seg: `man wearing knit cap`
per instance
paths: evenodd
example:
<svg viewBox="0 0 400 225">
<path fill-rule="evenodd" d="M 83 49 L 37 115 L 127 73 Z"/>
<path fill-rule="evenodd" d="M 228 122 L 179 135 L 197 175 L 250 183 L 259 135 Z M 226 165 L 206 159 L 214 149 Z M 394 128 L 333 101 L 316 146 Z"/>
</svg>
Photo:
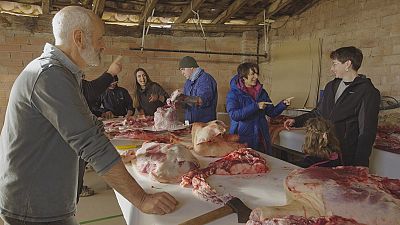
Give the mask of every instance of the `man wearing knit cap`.
<svg viewBox="0 0 400 225">
<path fill-rule="evenodd" d="M 180 70 L 187 80 L 186 80 L 183 91 L 183 95 L 181 95 L 179 99 L 184 103 L 185 113 L 185 120 L 189 120 L 189 123 L 198 122 L 208 122 L 216 119 L 216 109 L 218 97 L 217 88 L 217 84 L 214 78 L 210 74 L 206 73 L 203 69 L 199 67 L 195 59 L 189 56 L 184 56 L 179 63 L 179 68 Z"/>
</svg>

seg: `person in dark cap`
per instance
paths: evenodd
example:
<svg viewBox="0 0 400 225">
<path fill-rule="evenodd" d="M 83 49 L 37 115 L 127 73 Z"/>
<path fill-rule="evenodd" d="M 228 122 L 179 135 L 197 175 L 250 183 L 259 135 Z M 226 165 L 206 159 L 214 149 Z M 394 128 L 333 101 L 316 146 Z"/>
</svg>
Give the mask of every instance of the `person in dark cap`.
<svg viewBox="0 0 400 225">
<path fill-rule="evenodd" d="M 177 99 L 184 103 L 185 113 L 185 120 L 189 121 L 189 123 L 198 122 L 208 122 L 216 119 L 216 109 L 218 97 L 217 86 L 215 79 L 201 68 L 199 66 L 194 58 L 189 56 L 185 56 L 180 60 L 179 64 L 179 68 L 182 73 L 185 77 L 187 79 L 185 83 L 182 95 Z"/>
<path fill-rule="evenodd" d="M 115 116 L 129 116 L 133 115 L 135 110 L 133 107 L 133 102 L 130 96 L 128 91 L 124 88 L 118 86 L 118 76 L 114 75 L 114 81 L 110 85 L 106 91 L 101 95 L 100 100 L 102 115 L 103 118 L 112 118 Z"/>
</svg>

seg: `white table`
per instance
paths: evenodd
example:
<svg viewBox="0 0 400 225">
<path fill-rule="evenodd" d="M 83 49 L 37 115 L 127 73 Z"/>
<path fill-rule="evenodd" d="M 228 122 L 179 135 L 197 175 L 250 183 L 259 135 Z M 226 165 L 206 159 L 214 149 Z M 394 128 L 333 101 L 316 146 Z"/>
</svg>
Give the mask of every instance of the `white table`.
<svg viewBox="0 0 400 225">
<path fill-rule="evenodd" d="M 298 130 L 290 130 L 292 131 L 282 130 L 279 134 L 279 145 L 284 147 L 290 149 L 300 152 L 304 152 L 302 151 L 302 147 L 305 141 L 305 130 L 301 129 L 296 129 Z"/>
<path fill-rule="evenodd" d="M 229 193 L 241 199 L 248 207 L 253 208 L 263 206 L 283 205 L 286 204 L 286 198 L 283 187 L 283 181 L 289 172 L 297 167 L 293 165 L 275 158 L 264 155 L 271 169 L 267 174 L 254 175 L 222 176 L 214 175 L 207 179 L 211 186 L 215 188 L 222 193 Z M 218 205 L 205 201 L 194 196 L 190 188 L 184 188 L 176 184 L 162 184 L 154 181 L 137 173 L 133 166 L 126 166 L 129 172 L 147 192 L 166 191 L 175 197 L 179 202 L 179 206 L 173 213 L 161 216 L 144 214 L 139 211 L 128 201 L 116 191 L 116 196 L 126 221 L 128 225 L 175 225 L 210 211 L 219 207 Z M 238 224 L 236 214 L 230 215 L 208 224 L 215 225 Z M 198 157 L 202 167 L 207 166 L 211 159 L 199 156 Z"/>
<path fill-rule="evenodd" d="M 369 168 L 371 173 L 386 177 L 400 179 L 400 154 L 397 154 L 373 148 L 370 158 L 370 163 Z M 279 137 L 279 145 L 299 152 L 303 152 L 302 149 L 302 145 L 304 144 L 305 132 L 304 130 L 299 130 L 287 131 L 285 130 L 280 132 Z"/>
</svg>

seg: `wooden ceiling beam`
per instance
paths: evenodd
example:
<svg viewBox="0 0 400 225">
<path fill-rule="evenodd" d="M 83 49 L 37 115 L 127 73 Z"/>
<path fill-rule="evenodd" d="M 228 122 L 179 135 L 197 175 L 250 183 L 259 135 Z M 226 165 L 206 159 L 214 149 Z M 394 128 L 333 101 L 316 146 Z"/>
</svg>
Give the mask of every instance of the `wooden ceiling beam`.
<svg viewBox="0 0 400 225">
<path fill-rule="evenodd" d="M 299 15 L 309 8 L 313 6 L 315 4 L 321 0 L 313 0 L 311 1 L 305 5 L 295 13 L 295 15 Z"/>
<path fill-rule="evenodd" d="M 46 15 L 42 15 L 36 18 L 32 17 L 24 17 L 5 14 L 0 14 L 0 28 L 5 29 L 16 29 L 33 33 L 43 33 L 52 34 L 51 20 L 54 15 L 50 14 Z M 216 34 L 220 36 L 227 34 L 240 34 L 245 31 L 259 31 L 262 27 L 257 25 L 253 26 L 247 25 L 236 25 L 214 24 L 203 24 L 203 27 L 206 33 L 211 36 Z M 151 33 L 171 35 L 175 32 L 180 32 L 180 34 L 186 35 L 186 31 L 191 36 L 195 33 L 201 34 L 200 28 L 195 24 L 184 23 L 182 24 L 172 24 L 171 28 L 154 28 L 150 29 Z M 127 27 L 118 25 L 106 24 L 105 27 L 105 32 L 107 36 L 119 36 L 134 37 L 141 38 L 141 31 L 140 26 Z"/>
<path fill-rule="evenodd" d="M 272 16 L 278 12 L 283 8 L 293 1 L 294 0 L 276 0 L 276 1 L 272 3 L 269 7 L 265 9 L 266 11 L 266 18 L 268 18 Z M 248 22 L 247 24 L 250 25 L 257 25 L 263 22 L 264 20 L 264 10 L 262 10 L 256 17 L 255 19 Z"/>
<path fill-rule="evenodd" d="M 41 6 L 43 15 L 44 14 L 49 14 L 51 11 L 51 0 L 42 0 L 42 4 Z"/>
<path fill-rule="evenodd" d="M 93 0 L 93 5 L 92 9 L 95 14 L 97 14 L 101 19 L 104 11 L 105 4 L 105 0 Z"/>
<path fill-rule="evenodd" d="M 144 21 L 147 21 L 148 18 L 155 7 L 158 1 L 159 0 L 146 0 L 146 4 L 143 11 L 142 12 L 140 16 L 139 23 L 142 27 Z"/>
<path fill-rule="evenodd" d="M 256 31 L 262 28 L 259 27 L 261 26 L 247 25 L 241 25 L 221 24 L 202 24 L 202 26 L 205 32 L 211 32 L 216 33 L 220 32 L 231 33 L 238 33 L 246 31 Z M 201 30 L 198 25 L 197 25 L 193 23 L 184 23 L 180 24 L 172 24 L 171 29 L 175 31 L 186 31 L 195 32 L 193 31 L 201 32 Z"/>
<path fill-rule="evenodd" d="M 214 24 L 223 24 L 230 19 L 232 15 L 233 15 L 243 7 L 249 0 L 236 0 L 224 11 L 215 18 L 211 23 Z"/>
<path fill-rule="evenodd" d="M 201 4 L 206 0 L 192 0 L 182 13 L 180 17 L 174 22 L 178 24 L 181 23 L 185 23 L 193 14 L 192 10 L 195 11 L 196 11 L 200 8 Z"/>
</svg>

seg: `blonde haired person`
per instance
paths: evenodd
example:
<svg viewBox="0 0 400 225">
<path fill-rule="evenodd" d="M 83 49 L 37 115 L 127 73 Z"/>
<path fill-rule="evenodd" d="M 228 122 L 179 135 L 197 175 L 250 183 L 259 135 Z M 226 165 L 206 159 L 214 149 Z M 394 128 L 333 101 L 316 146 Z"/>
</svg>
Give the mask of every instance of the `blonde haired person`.
<svg viewBox="0 0 400 225">
<path fill-rule="evenodd" d="M 340 144 L 335 134 L 334 127 L 330 122 L 326 120 L 321 117 L 315 117 L 317 118 L 312 118 L 307 121 L 305 126 L 306 132 L 305 142 L 303 146 L 303 151 L 306 155 L 302 162 L 296 163 L 300 166 L 304 168 L 312 166 L 333 167 L 342 165 L 341 155 L 340 148 Z"/>
</svg>

